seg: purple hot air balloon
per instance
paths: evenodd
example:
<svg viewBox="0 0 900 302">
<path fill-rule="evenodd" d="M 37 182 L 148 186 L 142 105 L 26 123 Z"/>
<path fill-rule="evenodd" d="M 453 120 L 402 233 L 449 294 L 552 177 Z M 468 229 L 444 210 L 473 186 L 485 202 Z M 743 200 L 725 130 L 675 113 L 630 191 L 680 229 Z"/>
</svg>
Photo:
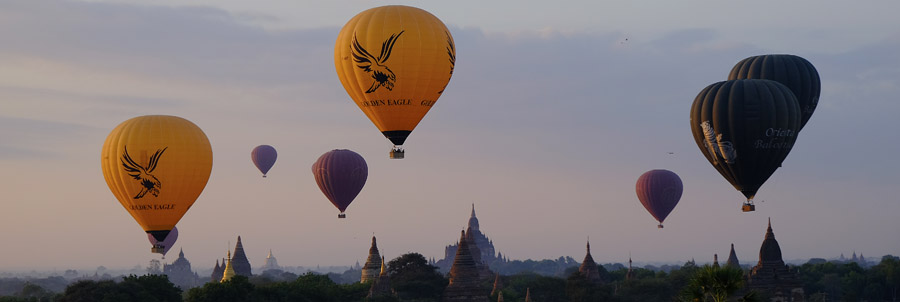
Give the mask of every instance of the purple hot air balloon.
<svg viewBox="0 0 900 302">
<path fill-rule="evenodd" d="M 662 169 L 657 169 L 646 172 L 639 177 L 636 184 L 636 191 L 638 198 L 643 205 L 654 218 L 659 221 L 658 228 L 663 228 L 662 223 L 678 203 L 683 191 L 683 185 L 681 180 L 678 175 L 671 171 Z"/>
<path fill-rule="evenodd" d="M 259 145 L 252 150 L 251 154 L 251 158 L 255 166 L 263 173 L 263 177 L 265 178 L 267 173 L 271 168 L 274 164 L 277 158 L 277 153 L 274 147 L 267 145 Z"/>
<path fill-rule="evenodd" d="M 344 149 L 336 149 L 325 153 L 319 157 L 317 161 L 312 165 L 312 172 L 319 187 L 325 195 L 340 211 L 339 218 L 346 218 L 344 212 L 350 204 L 359 193 L 365 184 L 368 174 L 368 170 L 367 165 L 363 157 L 353 151 Z"/>
<path fill-rule="evenodd" d="M 153 246 L 151 249 L 152 252 L 162 254 L 163 258 L 168 251 L 175 243 L 178 237 L 178 231 L 177 227 L 173 227 L 173 228 L 168 234 L 164 241 L 160 242 L 152 235 L 148 233 L 147 235 L 150 242 Z"/>
</svg>

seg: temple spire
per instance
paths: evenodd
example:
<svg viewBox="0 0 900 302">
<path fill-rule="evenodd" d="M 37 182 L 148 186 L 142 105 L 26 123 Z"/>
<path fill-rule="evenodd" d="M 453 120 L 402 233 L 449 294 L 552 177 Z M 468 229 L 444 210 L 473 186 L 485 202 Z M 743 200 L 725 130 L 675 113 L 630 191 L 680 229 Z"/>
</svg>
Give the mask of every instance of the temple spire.
<svg viewBox="0 0 900 302">
<path fill-rule="evenodd" d="M 443 295 L 442 301 L 447 302 L 465 301 L 468 302 L 488 302 L 487 290 L 481 288 L 478 269 L 469 247 L 469 243 L 466 237 L 466 231 L 462 229 L 459 243 L 453 263 L 449 273 L 449 284 L 446 288 Z"/>
<path fill-rule="evenodd" d="M 382 258 L 379 253 L 377 245 L 376 237 L 373 235 L 368 257 L 362 269 L 361 276 L 361 283 L 373 281 L 379 276 L 381 266 Z"/>
<path fill-rule="evenodd" d="M 719 268 L 719 266 L 717 254 L 714 254 L 714 258 L 713 267 L 715 268 Z"/>
<path fill-rule="evenodd" d="M 586 254 L 578 271 L 586 278 L 588 282 L 598 284 L 602 283 L 600 275 L 598 266 L 592 257 L 590 250 L 590 245 L 588 239 L 586 246 Z"/>
<path fill-rule="evenodd" d="M 629 251 L 628 269 L 625 276 L 625 280 L 628 281 L 633 279 L 634 278 L 634 274 L 632 266 L 632 260 L 630 252 Z"/>
<path fill-rule="evenodd" d="M 590 252 L 590 248 L 589 235 L 588 237 L 586 246 L 586 250 L 587 254 L 588 254 L 592 253 Z"/>
<path fill-rule="evenodd" d="M 232 265 L 232 259 L 231 252 L 229 249 L 227 252 L 227 260 L 225 268 L 221 282 L 229 281 L 231 279 L 235 276 L 235 272 Z"/>
<path fill-rule="evenodd" d="M 740 269 L 740 265 L 735 252 L 734 248 L 734 244 L 732 243 L 731 245 L 731 249 L 726 263 L 726 267 L 729 267 L 736 268 Z"/>
<path fill-rule="evenodd" d="M 474 202 L 472 205 L 472 209 L 470 218 L 468 222 L 468 229 L 465 231 L 470 232 L 475 231 L 480 232 L 479 227 L 480 229 L 479 222 L 476 216 L 474 206 Z"/>
</svg>

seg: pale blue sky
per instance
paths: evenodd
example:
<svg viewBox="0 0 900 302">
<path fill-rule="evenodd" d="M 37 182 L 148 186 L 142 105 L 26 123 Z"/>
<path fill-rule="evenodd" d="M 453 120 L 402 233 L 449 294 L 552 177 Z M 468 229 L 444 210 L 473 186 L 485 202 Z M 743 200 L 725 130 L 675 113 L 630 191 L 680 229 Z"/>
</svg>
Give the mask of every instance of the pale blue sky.
<svg viewBox="0 0 900 302">
<path fill-rule="evenodd" d="M 593 257 L 600 262 L 623 262 L 630 252 L 635 261 L 710 261 L 713 253 L 726 254 L 732 242 L 742 262 L 754 262 L 770 216 L 785 258 L 833 257 L 855 251 L 867 255 L 900 254 L 900 208 L 895 187 L 900 184 L 896 117 L 900 112 L 900 23 L 892 14 L 900 9 L 897 1 L 866 1 L 867 7 L 844 1 L 768 1 L 749 3 L 722 1 L 591 1 L 562 3 L 515 1 L 400 2 L 428 10 L 448 24 L 457 44 L 457 66 L 447 91 L 407 141 L 407 160 L 388 161 L 389 144 L 347 97 L 335 74 L 331 56 L 339 27 L 359 11 L 388 3 L 375 1 L 108 1 L 0 1 L 0 203 L 0 239 L 5 246 L 0 269 L 130 267 L 152 259 L 144 233 L 109 192 L 100 171 L 99 150 L 108 132 L 120 122 L 142 114 L 172 114 L 192 120 L 206 132 L 214 148 L 214 169 L 206 190 L 179 224 L 179 243 L 194 266 L 209 267 L 241 235 L 252 264 L 257 267 L 271 248 L 282 265 L 347 265 L 364 260 L 372 231 L 388 259 L 412 251 L 440 259 L 444 245 L 455 242 L 474 201 L 483 229 L 499 250 L 513 259 L 583 257 L 585 237 L 592 237 Z M 747 214 L 738 209 L 743 198 L 704 159 L 691 138 L 688 112 L 695 95 L 706 85 L 725 79 L 733 64 L 749 55 L 791 53 L 805 57 L 819 69 L 823 88 L 818 108 L 788 158 L 758 194 L 758 211 Z M 343 221 L 317 188 L 308 168 L 319 155 L 336 147 L 357 150 L 370 164 L 370 180 Z M 645 170 L 667 168 L 681 175 L 686 187 L 682 200 L 661 231 L 635 198 L 634 182 Z M 280 156 L 268 179 L 261 179 L 249 159 L 250 150 L 261 143 L 276 146 Z M 158 3 L 187 3 L 191 6 L 162 6 Z"/>
</svg>

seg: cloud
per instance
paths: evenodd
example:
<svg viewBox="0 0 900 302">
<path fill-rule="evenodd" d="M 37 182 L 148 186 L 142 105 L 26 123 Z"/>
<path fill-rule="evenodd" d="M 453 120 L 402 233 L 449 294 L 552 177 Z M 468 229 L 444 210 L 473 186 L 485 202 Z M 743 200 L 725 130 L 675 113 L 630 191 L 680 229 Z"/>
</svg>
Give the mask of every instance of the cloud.
<svg viewBox="0 0 900 302">
<path fill-rule="evenodd" d="M 58 146 L 76 146 L 81 143 L 81 139 L 86 133 L 98 130 L 76 123 L 68 123 L 31 119 L 4 116 L 0 116 L 0 135 L 3 139 L 0 143 L 0 161 L 63 158 L 71 157 L 73 150 L 68 148 L 58 148 Z"/>
</svg>

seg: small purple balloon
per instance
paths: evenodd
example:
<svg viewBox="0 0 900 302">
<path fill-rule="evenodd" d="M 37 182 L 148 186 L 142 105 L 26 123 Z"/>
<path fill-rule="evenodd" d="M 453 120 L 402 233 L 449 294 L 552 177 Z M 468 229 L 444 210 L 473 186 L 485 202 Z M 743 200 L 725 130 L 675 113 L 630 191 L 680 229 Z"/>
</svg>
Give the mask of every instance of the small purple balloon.
<svg viewBox="0 0 900 302">
<path fill-rule="evenodd" d="M 161 253 L 164 257 L 168 250 L 172 247 L 176 241 L 178 237 L 178 231 L 177 227 L 173 227 L 167 236 L 164 241 L 160 242 L 149 233 L 147 235 L 150 242 L 154 247 L 158 244 L 163 246 L 163 250 Z"/>
<path fill-rule="evenodd" d="M 646 172 L 638 178 L 636 185 L 636 191 L 638 199 L 653 217 L 660 222 L 658 227 L 663 228 L 662 223 L 678 203 L 683 192 L 683 184 L 678 175 L 668 170 L 658 169 Z"/>
<path fill-rule="evenodd" d="M 265 179 L 267 172 L 271 169 L 275 162 L 277 158 L 277 153 L 274 147 L 267 145 L 259 145 L 252 150 L 251 154 L 251 158 L 254 164 L 262 174 Z"/>
<path fill-rule="evenodd" d="M 344 149 L 337 149 L 324 153 L 312 166 L 312 172 L 320 189 L 332 203 L 336 207 L 340 210 L 339 218 L 345 218 L 343 213 L 350 204 L 360 192 L 365 184 L 368 174 L 368 169 L 364 158 L 355 152 Z"/>
</svg>

